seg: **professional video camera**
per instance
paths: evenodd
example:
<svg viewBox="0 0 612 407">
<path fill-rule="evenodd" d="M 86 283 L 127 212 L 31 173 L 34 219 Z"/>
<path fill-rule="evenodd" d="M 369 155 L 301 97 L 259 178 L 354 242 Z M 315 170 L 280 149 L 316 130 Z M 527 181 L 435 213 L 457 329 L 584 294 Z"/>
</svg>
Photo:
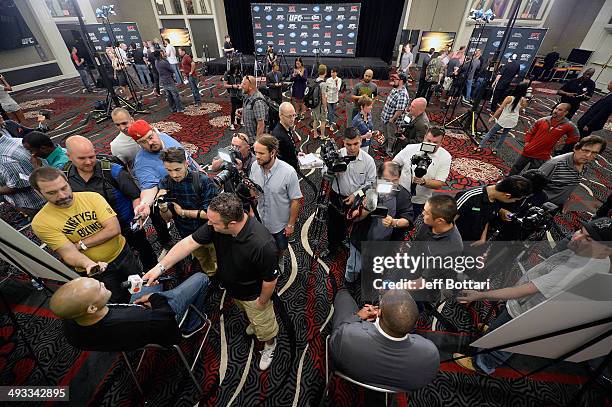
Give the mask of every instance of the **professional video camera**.
<svg viewBox="0 0 612 407">
<path fill-rule="evenodd" d="M 328 173 L 337 173 L 346 171 L 348 164 L 353 161 L 358 157 L 354 156 L 340 156 L 339 152 L 336 148 L 334 141 L 329 140 L 321 147 L 321 158 L 325 165 Z"/>
<path fill-rule="evenodd" d="M 389 208 L 383 205 L 390 195 L 396 194 L 399 190 L 399 187 L 391 182 L 382 179 L 378 179 L 375 185 L 366 187 L 360 190 L 355 193 L 355 199 L 351 208 L 352 211 L 361 207 L 368 211 L 371 217 L 376 217 L 385 218 L 388 214 Z"/>
<path fill-rule="evenodd" d="M 546 229 L 554 223 L 554 214 L 558 207 L 558 206 L 550 202 L 545 202 L 542 207 L 536 206 L 529 206 L 525 214 L 519 217 L 516 213 L 510 213 L 507 215 L 511 222 L 521 227 L 524 231 L 531 232 Z"/>
<path fill-rule="evenodd" d="M 415 154 L 411 158 L 411 164 L 416 166 L 413 172 L 416 177 L 421 178 L 427 173 L 428 168 L 432 162 L 432 158 L 428 155 L 434 152 L 437 146 L 435 143 L 423 142 L 421 144 L 420 152 Z"/>
<path fill-rule="evenodd" d="M 212 179 L 219 189 L 223 189 L 224 185 L 228 182 L 232 184 L 234 190 L 241 198 L 246 199 L 255 198 L 259 196 L 263 191 L 260 186 L 250 179 L 246 173 L 237 167 L 237 160 L 243 157 L 237 148 L 229 146 L 218 150 L 219 157 L 223 162 L 220 172 L 215 176 Z"/>
</svg>

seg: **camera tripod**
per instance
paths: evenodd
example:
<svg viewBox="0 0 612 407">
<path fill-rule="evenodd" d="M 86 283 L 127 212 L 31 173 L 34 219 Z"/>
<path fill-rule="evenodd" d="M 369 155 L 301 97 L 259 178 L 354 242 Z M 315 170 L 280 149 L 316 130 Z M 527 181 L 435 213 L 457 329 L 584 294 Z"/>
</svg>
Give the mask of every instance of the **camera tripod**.
<svg viewBox="0 0 612 407">
<path fill-rule="evenodd" d="M 332 183 L 336 174 L 327 172 L 323 174 L 319 191 L 316 201 L 316 207 L 311 230 L 314 243 L 310 265 L 311 271 L 315 270 L 318 259 L 320 256 L 322 247 L 323 235 L 327 222 L 327 210 L 330 204 L 330 196 Z"/>
</svg>

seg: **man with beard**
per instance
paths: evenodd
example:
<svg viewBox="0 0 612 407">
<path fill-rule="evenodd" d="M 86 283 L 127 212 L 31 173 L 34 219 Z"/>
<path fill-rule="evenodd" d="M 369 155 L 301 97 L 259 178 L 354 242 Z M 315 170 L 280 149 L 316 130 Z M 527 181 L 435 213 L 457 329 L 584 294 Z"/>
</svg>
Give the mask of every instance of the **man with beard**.
<svg viewBox="0 0 612 407">
<path fill-rule="evenodd" d="M 405 86 L 407 82 L 407 76 L 403 73 L 391 75 L 391 83 L 393 87 L 387 98 L 381 114 L 381 120 L 383 124 L 383 132 L 385 139 L 384 145 L 386 152 L 390 157 L 393 154 L 396 141 L 397 124 L 402 118 L 404 112 L 410 100 L 408 92 Z"/>
<path fill-rule="evenodd" d="M 558 90 L 557 94 L 561 96 L 561 102 L 570 104 L 571 107 L 566 117 L 569 121 L 579 108 L 581 103 L 581 102 L 589 100 L 593 95 L 595 90 L 596 84 L 591 78 L 595 72 L 593 68 L 589 68 L 578 78 L 567 82 Z"/>
<path fill-rule="evenodd" d="M 53 250 L 57 252 L 65 263 L 84 276 L 94 277 L 106 285 L 112 293 L 110 302 L 127 302 L 130 296 L 128 291 L 121 288 L 121 283 L 126 280 L 130 274 L 140 274 L 142 269 L 134 257 L 121 233 L 121 228 L 116 213 L 99 193 L 93 192 L 77 192 L 73 193 L 65 175 L 58 169 L 51 167 L 42 167 L 35 170 L 30 176 L 30 184 L 47 202 L 34 218 L 32 222 L 32 228 L 37 236 Z"/>
<path fill-rule="evenodd" d="M 255 77 L 247 74 L 242 81 L 241 86 L 244 96 L 243 107 L 236 110 L 237 116 L 242 119 L 244 130 L 252 143 L 264 133 L 267 129 L 269 114 L 268 106 L 261 92 L 258 90 Z"/>
<path fill-rule="evenodd" d="M 353 92 L 351 96 L 351 100 L 354 104 L 354 107 L 350 116 L 351 117 L 347 117 L 347 126 L 350 126 L 350 124 L 355 115 L 359 112 L 360 109 L 357 103 L 361 97 L 361 96 L 366 95 L 373 99 L 378 95 L 377 86 L 376 84 L 372 82 L 373 75 L 373 71 L 371 69 L 367 69 L 364 73 L 363 80 L 358 83 L 353 89 Z"/>
</svg>

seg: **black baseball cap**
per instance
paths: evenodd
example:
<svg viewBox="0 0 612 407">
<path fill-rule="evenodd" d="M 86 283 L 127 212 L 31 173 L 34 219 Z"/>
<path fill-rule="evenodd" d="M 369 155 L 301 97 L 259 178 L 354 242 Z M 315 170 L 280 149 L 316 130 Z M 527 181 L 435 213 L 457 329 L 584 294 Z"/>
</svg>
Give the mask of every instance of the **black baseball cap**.
<svg viewBox="0 0 612 407">
<path fill-rule="evenodd" d="M 608 217 L 603 217 L 587 222 L 583 222 L 583 226 L 593 240 L 597 241 L 607 246 L 612 246 L 612 218 Z"/>
</svg>

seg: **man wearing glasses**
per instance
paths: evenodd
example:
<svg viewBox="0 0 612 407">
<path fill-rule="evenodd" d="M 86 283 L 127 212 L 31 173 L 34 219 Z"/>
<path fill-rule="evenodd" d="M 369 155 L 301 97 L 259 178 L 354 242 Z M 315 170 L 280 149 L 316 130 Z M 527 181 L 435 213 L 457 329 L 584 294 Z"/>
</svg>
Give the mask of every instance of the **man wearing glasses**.
<svg viewBox="0 0 612 407">
<path fill-rule="evenodd" d="M 154 201 L 158 191 L 158 185 L 160 181 L 168 175 L 168 173 L 160 159 L 160 154 L 162 150 L 172 147 L 182 147 L 181 143 L 164 133 L 160 132 L 155 129 L 147 122 L 141 119 L 133 122 L 128 130 L 128 134 L 141 148 L 135 157 L 134 162 L 133 172 L 140 185 L 141 191 L 141 203 L 133 209 L 136 215 L 141 214 L 144 219 L 150 214 L 150 206 Z M 164 237 L 158 236 L 164 248 L 160 257 L 161 259 L 170 248 L 171 240 L 168 234 L 168 240 Z M 190 170 L 200 171 L 195 161 L 188 157 Z"/>
<path fill-rule="evenodd" d="M 549 201 L 561 208 L 567 209 L 567 203 L 572 192 L 581 180 L 585 170 L 585 165 L 590 163 L 596 160 L 597 156 L 605 151 L 607 143 L 602 137 L 593 135 L 582 138 L 574 147 L 574 151 L 557 156 L 543 164 L 539 169 L 550 181 L 544 189 Z"/>
<path fill-rule="evenodd" d="M 125 164 L 127 168 L 131 169 L 133 166 L 134 159 L 140 150 L 139 146 L 132 138 L 127 135 L 127 130 L 134 121 L 134 120 L 127 110 L 123 108 L 116 108 L 112 111 L 111 115 L 113 122 L 120 132 L 114 140 L 110 143 L 110 147 L 112 155 L 120 159 Z"/>
<path fill-rule="evenodd" d="M 244 95 L 243 107 L 237 110 L 236 113 L 242 120 L 245 132 L 253 144 L 261 135 L 267 131 L 268 113 L 268 106 L 261 92 L 257 89 L 256 80 L 253 76 L 248 75 L 243 78 L 241 85 Z"/>
</svg>

